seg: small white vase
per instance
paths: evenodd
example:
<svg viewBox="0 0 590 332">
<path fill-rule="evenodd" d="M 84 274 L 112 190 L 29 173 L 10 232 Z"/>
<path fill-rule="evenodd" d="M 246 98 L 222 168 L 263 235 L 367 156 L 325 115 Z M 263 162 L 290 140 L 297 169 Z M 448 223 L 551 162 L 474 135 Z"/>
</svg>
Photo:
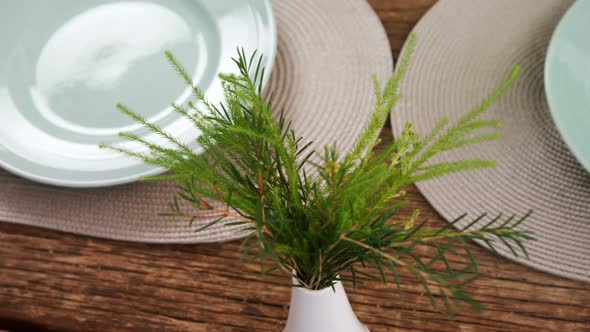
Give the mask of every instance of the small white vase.
<svg viewBox="0 0 590 332">
<path fill-rule="evenodd" d="M 369 332 L 369 329 L 359 321 L 351 306 L 345 291 L 341 282 L 339 281 L 333 287 L 328 287 L 321 290 L 311 290 L 299 287 L 293 287 L 288 319 L 284 332 Z M 294 284 L 299 284 L 294 280 Z"/>
</svg>

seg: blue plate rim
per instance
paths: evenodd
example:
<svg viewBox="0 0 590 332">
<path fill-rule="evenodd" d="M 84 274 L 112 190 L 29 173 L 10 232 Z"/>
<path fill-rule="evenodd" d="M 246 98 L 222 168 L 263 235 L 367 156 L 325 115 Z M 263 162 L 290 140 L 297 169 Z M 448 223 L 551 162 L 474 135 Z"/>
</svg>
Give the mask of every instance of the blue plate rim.
<svg viewBox="0 0 590 332">
<path fill-rule="evenodd" d="M 590 158 L 586 158 L 584 154 L 579 149 L 577 144 L 567 133 L 567 126 L 560 118 L 558 108 L 556 104 L 556 99 L 559 99 L 552 92 L 551 67 L 553 62 L 551 60 L 556 56 L 557 40 L 558 36 L 562 33 L 563 27 L 567 23 L 568 15 L 577 7 L 578 1 L 576 1 L 569 7 L 558 23 L 551 36 L 548 48 L 545 56 L 544 67 L 544 85 L 545 93 L 550 113 L 554 123 L 561 137 L 577 160 L 589 173 L 590 171 Z"/>
</svg>

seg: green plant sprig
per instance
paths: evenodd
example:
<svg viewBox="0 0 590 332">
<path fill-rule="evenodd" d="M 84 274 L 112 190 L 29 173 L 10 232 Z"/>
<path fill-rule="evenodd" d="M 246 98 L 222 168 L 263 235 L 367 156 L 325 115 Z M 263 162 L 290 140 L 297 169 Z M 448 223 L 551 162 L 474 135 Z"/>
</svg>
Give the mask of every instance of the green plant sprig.
<svg viewBox="0 0 590 332">
<path fill-rule="evenodd" d="M 262 82 L 264 78 L 263 57 L 255 52 L 248 57 L 242 49 L 234 60 L 239 74 L 220 74 L 226 100 L 218 105 L 211 104 L 171 53 L 166 54 L 172 65 L 194 92 L 195 102 L 173 106 L 177 113 L 190 120 L 201 133 L 196 141 L 205 153 L 195 154 L 188 146 L 124 105 L 117 105 L 120 110 L 166 140 L 166 146 L 149 142 L 132 133 L 120 133 L 121 137 L 144 145 L 150 151 L 142 154 L 111 145 L 101 146 L 141 159 L 147 163 L 170 170 L 167 174 L 146 180 L 176 180 L 178 191 L 166 215 L 186 218 L 199 224 L 197 232 L 222 222 L 247 233 L 240 250 L 260 262 L 261 275 L 277 270 L 297 279 L 301 287 L 320 290 L 340 280 L 352 282 L 354 286 L 366 279 L 377 279 L 386 283 L 391 277 L 399 289 L 402 282 L 398 272 L 404 269 L 416 275 L 435 308 L 437 296 L 444 304 L 444 312 L 452 314 L 454 307 L 461 301 L 479 307 L 464 289 L 479 276 L 476 262 L 467 244 L 468 239 L 480 240 L 498 255 L 497 243 L 504 244 L 514 255 L 527 254 L 523 242 L 532 239 L 531 234 L 517 227 L 528 215 L 521 218 L 487 218 L 485 214 L 474 219 L 465 227 L 454 229 L 466 216 L 461 216 L 441 229 L 426 229 L 427 220 L 418 223 L 418 210 L 406 222 L 389 222 L 400 208 L 408 202 L 403 188 L 413 183 L 460 171 L 495 166 L 493 161 L 475 159 L 432 163 L 432 158 L 440 153 L 497 138 L 498 133 L 482 134 L 480 129 L 500 127 L 499 121 L 481 119 L 481 115 L 504 93 L 520 73 L 517 66 L 489 97 L 453 125 L 445 117 L 425 136 L 418 134 L 409 122 L 396 141 L 380 151 L 376 150 L 379 133 L 392 109 L 401 97 L 398 87 L 409 65 L 409 60 L 415 45 L 415 36 L 411 35 L 397 71 L 384 87 L 374 78 L 376 101 L 373 115 L 351 151 L 342 156 L 335 146 L 326 146 L 322 153 L 313 150 L 310 144 L 296 134 L 282 112 L 273 118 L 273 101 L 262 96 Z M 469 263 L 459 266 L 448 259 L 449 255 L 465 254 Z M 422 258 L 416 251 L 426 246 L 436 253 L 432 258 Z M 180 207 L 179 200 L 184 200 L 206 216 Z M 351 278 L 340 277 L 343 272 L 350 272 Z"/>
</svg>

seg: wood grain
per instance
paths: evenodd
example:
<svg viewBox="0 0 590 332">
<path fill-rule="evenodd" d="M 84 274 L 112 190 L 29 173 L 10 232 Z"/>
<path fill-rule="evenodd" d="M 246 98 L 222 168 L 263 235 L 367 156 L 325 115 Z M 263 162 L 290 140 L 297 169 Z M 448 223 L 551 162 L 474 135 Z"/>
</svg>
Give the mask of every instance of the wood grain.
<svg viewBox="0 0 590 332">
<path fill-rule="evenodd" d="M 0 227 L 0 330 L 31 331 L 282 331 L 287 316 L 290 291 L 286 279 L 278 274 L 257 278 L 257 266 L 249 262 L 239 262 L 238 244 L 234 242 L 202 245 L 154 245 L 109 241 L 2 223 Z M 484 276 L 468 289 L 488 309 L 481 313 L 466 308 L 458 312 L 454 320 L 432 312 L 430 305 L 418 286 L 405 286 L 403 299 L 399 297 L 392 286 L 370 281 L 358 289 L 347 289 L 358 316 L 375 332 L 387 331 L 590 331 L 590 285 L 545 274 L 508 261 L 498 261 L 487 251 L 474 244 L 472 248 L 480 264 Z M 411 28 L 432 4 L 432 0 L 370 0 L 388 32 L 393 54 L 397 54 Z M 422 216 L 431 217 L 433 226 L 441 226 L 445 224 L 413 186 L 408 192 L 414 201 L 398 218 L 406 217 L 415 208 L 421 208 Z M 386 127 L 381 135 L 386 142 L 391 140 L 390 129 Z M 413 280 L 409 274 L 401 274 L 407 280 Z"/>
</svg>

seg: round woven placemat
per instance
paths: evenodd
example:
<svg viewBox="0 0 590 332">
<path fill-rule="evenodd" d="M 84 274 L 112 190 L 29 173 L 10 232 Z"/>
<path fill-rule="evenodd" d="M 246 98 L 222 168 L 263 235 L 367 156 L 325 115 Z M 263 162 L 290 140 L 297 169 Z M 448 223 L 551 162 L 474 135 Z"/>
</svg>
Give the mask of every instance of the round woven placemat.
<svg viewBox="0 0 590 332">
<path fill-rule="evenodd" d="M 440 156 L 439 162 L 470 158 L 490 159 L 499 162 L 496 169 L 485 169 L 453 175 L 418 184 L 418 188 L 439 213 L 449 221 L 466 212 L 473 216 L 484 212 L 522 215 L 532 208 L 535 212 L 520 228 L 535 231 L 537 241 L 527 242 L 531 260 L 512 257 L 507 249 L 500 249 L 501 254 L 538 269 L 573 279 L 590 281 L 590 176 L 577 162 L 562 141 L 552 122 L 545 98 L 543 82 L 544 57 L 553 29 L 572 1 L 502 0 L 470 0 L 466 1 L 441 1 L 427 13 L 415 28 L 417 35 L 417 45 L 409 70 L 401 87 L 403 97 L 392 117 L 394 132 L 399 134 L 405 121 L 412 121 L 419 132 L 427 133 L 443 115 L 455 120 L 473 108 L 503 80 L 516 63 L 523 67 L 522 75 L 502 98 L 484 117 L 499 119 L 503 122 L 500 140 L 457 150 Z"/>
<path fill-rule="evenodd" d="M 274 103 L 276 111 L 284 107 L 286 115 L 300 135 L 312 140 L 319 146 L 337 142 L 341 149 L 349 149 L 369 118 L 374 101 L 370 74 L 377 73 L 383 81 L 391 74 L 393 64 L 387 37 L 379 20 L 365 0 L 301 0 L 295 1 L 277 0 L 272 3 L 278 31 L 277 56 L 267 90 L 275 92 Z M 0 171 L 0 220 L 10 222 L 37 226 L 98 237 L 123 240 L 149 242 L 208 242 L 228 240 L 246 235 L 219 224 L 196 234 L 186 220 L 164 219 L 157 214 L 165 211 L 174 191 L 174 183 L 137 183 L 118 187 L 82 190 L 51 187 L 34 183 Z"/>
</svg>

